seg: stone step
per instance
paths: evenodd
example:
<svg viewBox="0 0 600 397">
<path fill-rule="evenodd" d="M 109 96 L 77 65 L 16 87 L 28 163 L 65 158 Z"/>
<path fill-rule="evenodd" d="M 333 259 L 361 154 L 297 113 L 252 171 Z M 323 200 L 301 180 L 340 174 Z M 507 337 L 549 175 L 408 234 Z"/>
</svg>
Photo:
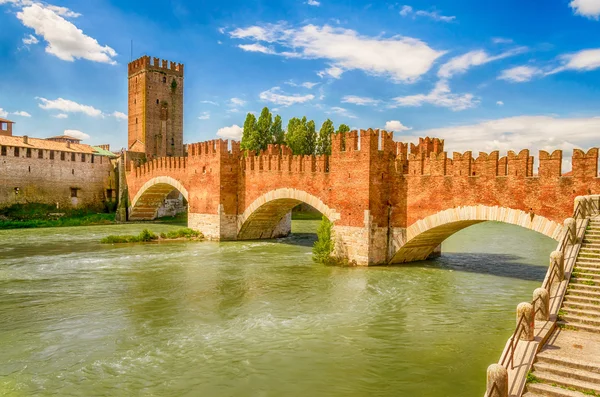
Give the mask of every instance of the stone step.
<svg viewBox="0 0 600 397">
<path fill-rule="evenodd" d="M 575 276 L 572 276 L 570 281 L 579 284 L 583 283 L 584 284 L 588 284 L 586 283 L 592 282 L 596 285 L 600 286 L 600 274 L 593 274 L 575 271 Z"/>
<path fill-rule="evenodd" d="M 581 303 L 595 305 L 600 305 L 600 298 L 596 298 L 583 296 L 570 295 L 566 295 L 564 301 L 565 302 Z"/>
<path fill-rule="evenodd" d="M 591 285 L 594 282 L 590 280 L 588 281 L 592 282 L 590 284 L 582 282 L 582 283 L 571 280 L 569 284 L 570 290 L 583 290 L 600 293 L 600 286 L 596 285 L 597 284 Z"/>
<path fill-rule="evenodd" d="M 600 293 L 588 290 L 576 288 L 571 288 L 567 290 L 567 295 L 571 296 L 572 295 L 577 296 L 581 296 L 593 298 L 600 299 Z"/>
<path fill-rule="evenodd" d="M 598 327 L 591 325 L 578 322 L 566 321 L 560 320 L 556 322 L 558 325 L 568 329 L 573 328 L 578 331 L 583 331 L 598 334 L 600 334 L 600 327 Z"/>
<path fill-rule="evenodd" d="M 560 317 L 569 323 L 573 323 L 582 324 L 589 326 L 597 327 L 599 332 L 600 332 L 600 319 L 586 316 L 582 316 L 568 313 Z"/>
<path fill-rule="evenodd" d="M 578 263 L 575 268 L 576 271 L 579 271 L 584 273 L 593 274 L 600 274 L 600 266 L 597 266 L 593 264 L 582 263 Z"/>
<path fill-rule="evenodd" d="M 543 371 L 535 371 L 534 373 L 535 377 L 544 383 L 552 385 L 556 385 L 575 389 L 580 392 L 587 393 L 593 392 L 600 393 L 600 384 L 593 383 L 575 379 L 550 373 Z"/>
<path fill-rule="evenodd" d="M 600 306 L 596 307 L 588 308 L 589 309 L 568 308 L 565 304 L 562 310 L 566 313 L 564 314 L 570 316 L 585 317 L 595 319 L 600 319 Z"/>
<path fill-rule="evenodd" d="M 600 314 L 600 300 L 596 304 L 592 303 L 579 302 L 571 300 L 565 299 L 563 303 L 563 310 L 567 312 L 572 309 L 579 310 L 592 311 L 592 312 L 597 310 Z"/>
<path fill-rule="evenodd" d="M 535 397 L 539 396 L 550 397 L 590 397 L 580 392 L 564 389 L 556 386 L 552 386 L 547 384 L 541 383 L 530 383 L 526 385 L 527 393 L 522 396 Z"/>
<path fill-rule="evenodd" d="M 586 260 L 591 259 L 600 259 L 600 252 L 591 253 L 581 252 L 580 252 L 578 256 L 578 261 L 584 259 Z"/>
<path fill-rule="evenodd" d="M 588 361 L 584 362 L 563 356 L 564 355 L 557 356 L 556 351 L 552 349 L 542 350 L 536 357 L 536 362 L 541 363 L 552 364 L 561 366 L 580 370 L 592 373 L 596 376 L 600 376 L 600 365 L 596 363 L 591 363 Z"/>
<path fill-rule="evenodd" d="M 600 253 L 600 250 L 594 246 L 589 246 L 585 245 L 581 247 L 580 252 L 581 253 L 593 253 L 595 254 Z"/>
<path fill-rule="evenodd" d="M 534 374 L 538 372 L 543 372 L 568 378 L 600 385 L 600 374 L 581 369 L 573 368 L 559 364 L 553 363 L 536 362 L 533 366 L 534 370 Z"/>
</svg>

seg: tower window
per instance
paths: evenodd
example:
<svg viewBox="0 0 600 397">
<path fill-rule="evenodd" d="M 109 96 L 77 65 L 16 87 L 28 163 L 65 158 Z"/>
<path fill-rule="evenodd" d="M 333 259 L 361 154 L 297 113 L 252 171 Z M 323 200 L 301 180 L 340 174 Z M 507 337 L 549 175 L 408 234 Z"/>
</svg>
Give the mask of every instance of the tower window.
<svg viewBox="0 0 600 397">
<path fill-rule="evenodd" d="M 19 149 L 20 148 L 16 147 L 14 149 L 14 155 L 15 157 L 19 157 L 20 153 L 19 154 Z"/>
<path fill-rule="evenodd" d="M 49 156 L 51 160 L 54 160 L 54 151 L 50 151 L 50 152 Z"/>
<path fill-rule="evenodd" d="M 164 84 L 165 83 L 166 83 L 167 80 L 166 77 L 163 76 L 163 80 L 162 78 Z"/>
<path fill-rule="evenodd" d="M 71 161 L 73 161 L 74 163 L 75 159 L 75 153 L 71 153 Z"/>
<path fill-rule="evenodd" d="M 171 145 L 174 146 L 174 138 L 171 138 Z"/>
<path fill-rule="evenodd" d="M 26 156 L 27 158 L 31 158 L 32 155 L 31 148 L 27 148 L 26 151 Z"/>
<path fill-rule="evenodd" d="M 71 193 L 71 198 L 77 198 L 77 190 L 79 189 L 75 188 L 72 188 L 70 189 Z"/>
<path fill-rule="evenodd" d="M 7 150 L 6 146 L 1 146 L 1 154 L 2 156 L 6 156 L 7 154 Z"/>
<path fill-rule="evenodd" d="M 138 124 L 138 118 L 136 118 L 136 124 Z"/>
<path fill-rule="evenodd" d="M 156 104 L 159 104 L 159 99 L 157 99 L 156 102 Z"/>
<path fill-rule="evenodd" d="M 43 159 L 43 150 L 39 149 L 38 152 L 38 157 L 39 159 Z"/>
<path fill-rule="evenodd" d="M 85 162 L 85 154 L 82 153 L 81 156 L 81 162 Z"/>
</svg>

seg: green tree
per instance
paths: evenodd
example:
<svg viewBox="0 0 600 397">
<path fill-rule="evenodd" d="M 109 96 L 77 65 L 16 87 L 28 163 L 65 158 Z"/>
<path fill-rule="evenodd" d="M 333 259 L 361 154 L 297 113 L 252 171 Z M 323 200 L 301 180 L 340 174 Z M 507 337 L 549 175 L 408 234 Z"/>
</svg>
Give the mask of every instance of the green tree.
<svg viewBox="0 0 600 397">
<path fill-rule="evenodd" d="M 278 144 L 282 144 L 286 141 L 285 140 L 284 132 L 282 128 L 282 120 L 280 115 L 277 115 L 275 118 L 271 127 L 271 135 L 273 143 Z"/>
<path fill-rule="evenodd" d="M 332 230 L 333 223 L 326 217 L 324 215 L 317 231 L 317 240 L 313 246 L 313 260 L 319 263 L 330 263 L 331 259 L 331 255 L 333 251 Z"/>
<path fill-rule="evenodd" d="M 242 138 L 240 146 L 242 150 L 256 150 L 257 142 L 255 141 L 256 135 L 257 126 L 256 117 L 252 113 L 248 113 L 245 120 L 243 130 Z"/>
<path fill-rule="evenodd" d="M 306 128 L 306 120 L 305 116 L 302 120 L 296 117 L 289 119 L 288 126 L 286 136 L 286 143 L 291 149 L 293 154 L 303 154 L 303 146 L 304 140 L 306 135 L 304 131 Z"/>
<path fill-rule="evenodd" d="M 316 153 L 320 155 L 326 154 L 329 155 L 331 154 L 331 136 L 335 131 L 333 123 L 329 118 L 323 123 L 319 133 L 317 143 Z"/>
<path fill-rule="evenodd" d="M 272 122 L 272 116 L 268 108 L 264 107 L 262 110 L 257 123 L 256 130 L 256 138 L 255 138 L 257 146 L 255 150 L 259 152 L 266 149 L 268 144 L 272 143 L 272 136 L 271 132 Z"/>
<path fill-rule="evenodd" d="M 340 124 L 340 125 L 338 129 L 337 133 L 345 133 L 350 131 L 350 127 L 348 125 L 344 124 Z"/>
<path fill-rule="evenodd" d="M 311 119 L 306 125 L 306 142 L 303 154 L 310 155 L 314 155 L 316 152 L 317 136 L 315 122 Z"/>
</svg>

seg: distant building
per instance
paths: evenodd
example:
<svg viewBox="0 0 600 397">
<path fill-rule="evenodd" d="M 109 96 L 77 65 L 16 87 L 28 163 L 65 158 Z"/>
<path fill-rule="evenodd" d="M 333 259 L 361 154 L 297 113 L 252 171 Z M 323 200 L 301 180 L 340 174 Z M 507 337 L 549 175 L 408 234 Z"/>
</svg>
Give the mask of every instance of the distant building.
<svg viewBox="0 0 600 397">
<path fill-rule="evenodd" d="M 76 138 L 66 135 L 59 135 L 54 137 L 46 138 L 46 140 L 48 140 L 58 142 L 62 142 L 67 143 L 67 142 L 75 144 L 79 144 L 81 141 L 81 139 Z"/>
<path fill-rule="evenodd" d="M 0 118 L 0 136 L 12 136 L 12 130 L 14 122 L 6 119 Z"/>
</svg>

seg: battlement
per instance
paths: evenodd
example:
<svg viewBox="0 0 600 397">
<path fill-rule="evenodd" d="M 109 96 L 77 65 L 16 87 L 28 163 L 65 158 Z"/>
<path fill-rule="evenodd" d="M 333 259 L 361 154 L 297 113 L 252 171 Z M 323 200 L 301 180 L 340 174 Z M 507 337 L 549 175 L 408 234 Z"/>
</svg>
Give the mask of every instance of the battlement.
<svg viewBox="0 0 600 397">
<path fill-rule="evenodd" d="M 355 152 L 368 153 L 374 153 L 381 152 L 395 155 L 397 151 L 397 143 L 393 141 L 393 132 L 388 132 L 384 130 L 374 129 L 366 130 L 355 130 L 344 133 L 338 133 L 332 134 L 332 155 L 338 155 L 342 153 L 351 153 Z"/>
<path fill-rule="evenodd" d="M 419 138 L 419 144 L 415 145 L 411 143 L 410 146 L 410 150 L 411 154 L 420 154 L 426 158 L 432 153 L 439 154 L 444 151 L 444 140 L 437 138 L 424 137 L 426 138 Z"/>
<path fill-rule="evenodd" d="M 240 142 L 220 139 L 216 139 L 207 141 L 189 144 L 187 146 L 188 158 L 211 157 L 215 157 L 218 155 L 227 155 L 231 157 L 240 155 Z"/>
<path fill-rule="evenodd" d="M 254 151 L 247 151 L 245 156 L 240 159 L 240 169 L 247 173 L 261 171 L 279 171 L 296 172 L 300 173 L 304 172 L 309 173 L 319 172 L 324 173 L 329 172 L 329 155 L 293 155 L 291 149 L 285 145 L 278 145 L 270 144 L 266 150 L 257 155 Z"/>
<path fill-rule="evenodd" d="M 144 56 L 140 58 L 133 61 L 128 64 L 128 71 L 129 77 L 143 70 L 150 71 L 154 70 L 158 71 L 162 71 L 167 73 L 183 77 L 184 71 L 184 66 L 183 64 L 161 59 L 154 57 Z"/>
<path fill-rule="evenodd" d="M 161 157 L 147 162 L 141 165 L 137 166 L 135 162 L 131 160 L 130 164 L 131 174 L 139 177 L 151 173 L 155 171 L 170 171 L 181 170 L 187 168 L 187 158 L 183 157 Z"/>
</svg>

